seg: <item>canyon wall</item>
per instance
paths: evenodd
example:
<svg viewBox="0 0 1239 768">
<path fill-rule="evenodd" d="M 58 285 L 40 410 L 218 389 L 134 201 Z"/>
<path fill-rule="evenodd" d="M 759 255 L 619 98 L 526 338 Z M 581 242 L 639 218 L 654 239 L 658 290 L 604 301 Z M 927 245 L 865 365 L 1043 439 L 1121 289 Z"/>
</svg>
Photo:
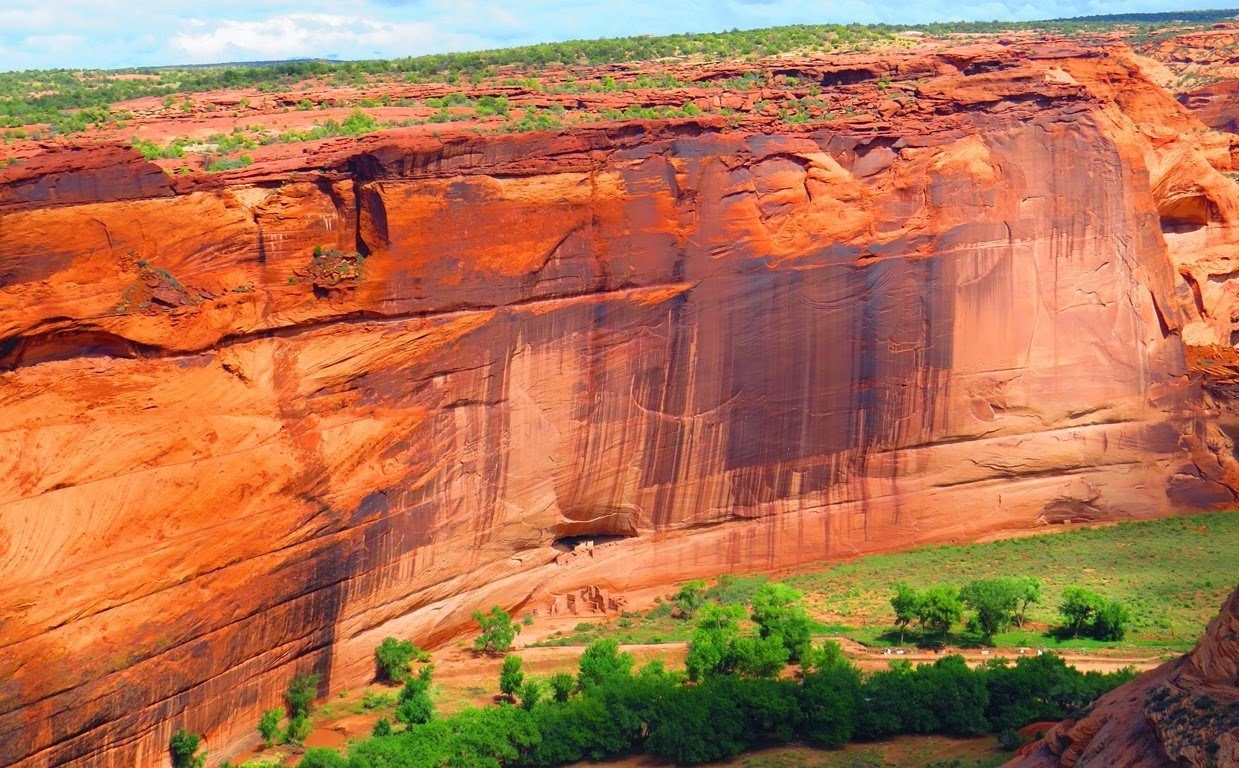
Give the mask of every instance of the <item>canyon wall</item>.
<svg viewBox="0 0 1239 768">
<path fill-rule="evenodd" d="M 203 733 L 216 760 L 252 741 L 259 712 L 276 704 L 294 672 L 320 670 L 325 693 L 368 682 L 374 646 L 389 634 L 431 643 L 455 636 L 479 606 L 541 612 L 586 586 L 617 593 L 698 576 L 1015 532 L 1070 521 L 1146 518 L 1233 502 L 1227 441 L 1208 421 L 1199 382 L 1187 374 L 1182 329 L 1212 329 L 1162 234 L 1171 220 L 1181 253 L 1196 233 L 1189 194 L 1163 179 L 1170 157 L 1203 157 L 1174 136 L 1195 119 L 1119 59 L 1036 45 L 1005 64 L 992 50 L 939 58 L 917 86 L 931 118 L 884 132 L 823 126 L 773 133 L 730 130 L 720 117 L 504 136 L 398 131 L 322 143 L 295 159 L 212 176 L 168 177 L 127 148 L 77 148 L 0 171 L 0 766 L 159 766 L 177 726 Z"/>
</svg>

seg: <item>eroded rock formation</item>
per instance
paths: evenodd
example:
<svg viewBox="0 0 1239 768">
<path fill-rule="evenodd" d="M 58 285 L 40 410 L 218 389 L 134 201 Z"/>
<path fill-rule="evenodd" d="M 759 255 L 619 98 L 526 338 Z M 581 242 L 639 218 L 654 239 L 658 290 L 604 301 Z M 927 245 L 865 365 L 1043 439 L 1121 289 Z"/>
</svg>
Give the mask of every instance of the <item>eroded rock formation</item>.
<svg viewBox="0 0 1239 768">
<path fill-rule="evenodd" d="M 1209 420 L 1185 361 L 1182 333 L 1229 344 L 1230 322 L 1206 315 L 1225 301 L 1204 290 L 1193 253 L 1228 259 L 1233 192 L 1189 130 L 1201 124 L 1124 58 L 1062 44 L 968 47 L 905 65 L 917 103 L 878 122 L 748 132 L 719 117 L 505 136 L 395 131 L 321 145 L 227 174 L 167 178 L 128 149 L 89 149 L 15 166 L 0 174 L 0 766 L 156 766 L 176 726 L 202 732 L 217 759 L 253 740 L 253 725 L 296 671 L 321 670 L 325 692 L 369 681 L 374 647 L 388 634 L 430 643 L 458 633 L 474 609 L 496 603 L 523 611 L 613 600 L 625 591 L 697 576 L 1018 531 L 1060 522 L 1150 517 L 1233 502 L 1230 442 Z M 586 555 L 564 556 L 580 541 L 596 542 Z"/>
<path fill-rule="evenodd" d="M 1097 700 L 1082 716 L 1061 722 L 1004 768 L 1107 768 L 1126 765 L 1131 768 L 1220 767 L 1239 765 L 1239 588 L 1232 595 L 1191 653 L 1146 673 Z"/>
</svg>

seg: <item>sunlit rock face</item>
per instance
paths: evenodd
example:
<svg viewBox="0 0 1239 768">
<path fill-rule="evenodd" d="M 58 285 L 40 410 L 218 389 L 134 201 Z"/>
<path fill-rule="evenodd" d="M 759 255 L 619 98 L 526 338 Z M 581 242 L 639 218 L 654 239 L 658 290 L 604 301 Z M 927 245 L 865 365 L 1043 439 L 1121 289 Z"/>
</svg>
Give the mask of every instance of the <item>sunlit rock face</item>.
<svg viewBox="0 0 1239 768">
<path fill-rule="evenodd" d="M 0 185 L 0 765 L 159 766 L 177 726 L 203 733 L 216 759 L 254 740 L 253 726 L 297 671 L 322 671 L 324 693 L 368 682 L 376 644 L 388 634 L 434 644 L 463 630 L 473 610 L 493 604 L 536 613 L 585 588 L 607 596 L 698 576 L 1008 533 L 1069 521 L 1145 518 L 1231 502 L 1228 443 L 1207 419 L 1198 383 L 1187 374 L 1181 329 L 1209 326 L 1163 235 L 1178 187 L 1153 182 L 1169 153 L 1204 151 L 1149 137 L 1146 124 L 1172 130 L 1194 119 L 1120 60 L 1042 45 L 1017 62 L 996 47 L 929 61 L 919 87 L 929 118 L 876 134 L 823 127 L 769 134 L 727 129 L 719 117 L 511 136 L 381 134 L 325 144 L 297 160 L 217 176 L 168 179 L 125 149 L 84 150 L 7 170 Z"/>
</svg>

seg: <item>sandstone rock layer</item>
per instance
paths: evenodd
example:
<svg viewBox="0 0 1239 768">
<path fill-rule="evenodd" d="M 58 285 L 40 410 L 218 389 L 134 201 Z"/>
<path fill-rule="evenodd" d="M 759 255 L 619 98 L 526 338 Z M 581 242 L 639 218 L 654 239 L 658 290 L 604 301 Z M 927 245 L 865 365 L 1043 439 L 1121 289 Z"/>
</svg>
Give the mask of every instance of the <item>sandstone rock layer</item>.
<svg viewBox="0 0 1239 768">
<path fill-rule="evenodd" d="M 727 130 L 722 119 L 616 124 L 558 134 L 426 136 L 397 131 L 323 145 L 290 162 L 170 181 L 132 153 L 113 148 L 7 170 L 0 178 L 0 749 L 0 765 L 158 766 L 175 727 L 202 732 L 217 759 L 253 740 L 253 725 L 297 671 L 322 671 L 324 693 L 368 682 L 374 646 L 387 634 L 432 644 L 460 632 L 472 610 L 495 603 L 523 612 L 548 610 L 576 591 L 605 596 L 703 575 L 1013 532 L 1068 521 L 1144 518 L 1232 502 L 1227 441 L 1205 420 L 1199 384 L 1188 375 L 1180 333 L 1191 322 L 1210 329 L 1162 236 L 1166 220 L 1191 237 L 1193 191 L 1152 180 L 1170 161 L 1207 162 L 1169 134 L 1196 120 L 1124 61 L 1063 46 L 1033 46 L 1005 64 L 993 48 L 932 58 L 919 85 L 930 118 L 883 131 L 824 126 L 781 134 Z"/>
</svg>

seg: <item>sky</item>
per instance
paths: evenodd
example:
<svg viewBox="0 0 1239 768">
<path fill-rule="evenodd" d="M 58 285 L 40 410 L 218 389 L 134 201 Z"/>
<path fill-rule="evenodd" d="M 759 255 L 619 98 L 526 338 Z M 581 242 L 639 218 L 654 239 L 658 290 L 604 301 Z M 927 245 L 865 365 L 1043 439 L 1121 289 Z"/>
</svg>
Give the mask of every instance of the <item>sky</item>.
<svg viewBox="0 0 1239 768">
<path fill-rule="evenodd" d="M 0 0 L 0 71 L 40 68 L 106 68 L 282 59 L 303 57 L 384 58 L 572 39 L 742 29 L 797 23 L 916 23 L 963 20 L 1024 20 L 1107 13 L 1163 11 L 1180 8 L 1182 0 L 859 0 Z M 1192 8 L 1219 8 L 1238 4 L 1201 2 L 1188 2 Z"/>
</svg>

